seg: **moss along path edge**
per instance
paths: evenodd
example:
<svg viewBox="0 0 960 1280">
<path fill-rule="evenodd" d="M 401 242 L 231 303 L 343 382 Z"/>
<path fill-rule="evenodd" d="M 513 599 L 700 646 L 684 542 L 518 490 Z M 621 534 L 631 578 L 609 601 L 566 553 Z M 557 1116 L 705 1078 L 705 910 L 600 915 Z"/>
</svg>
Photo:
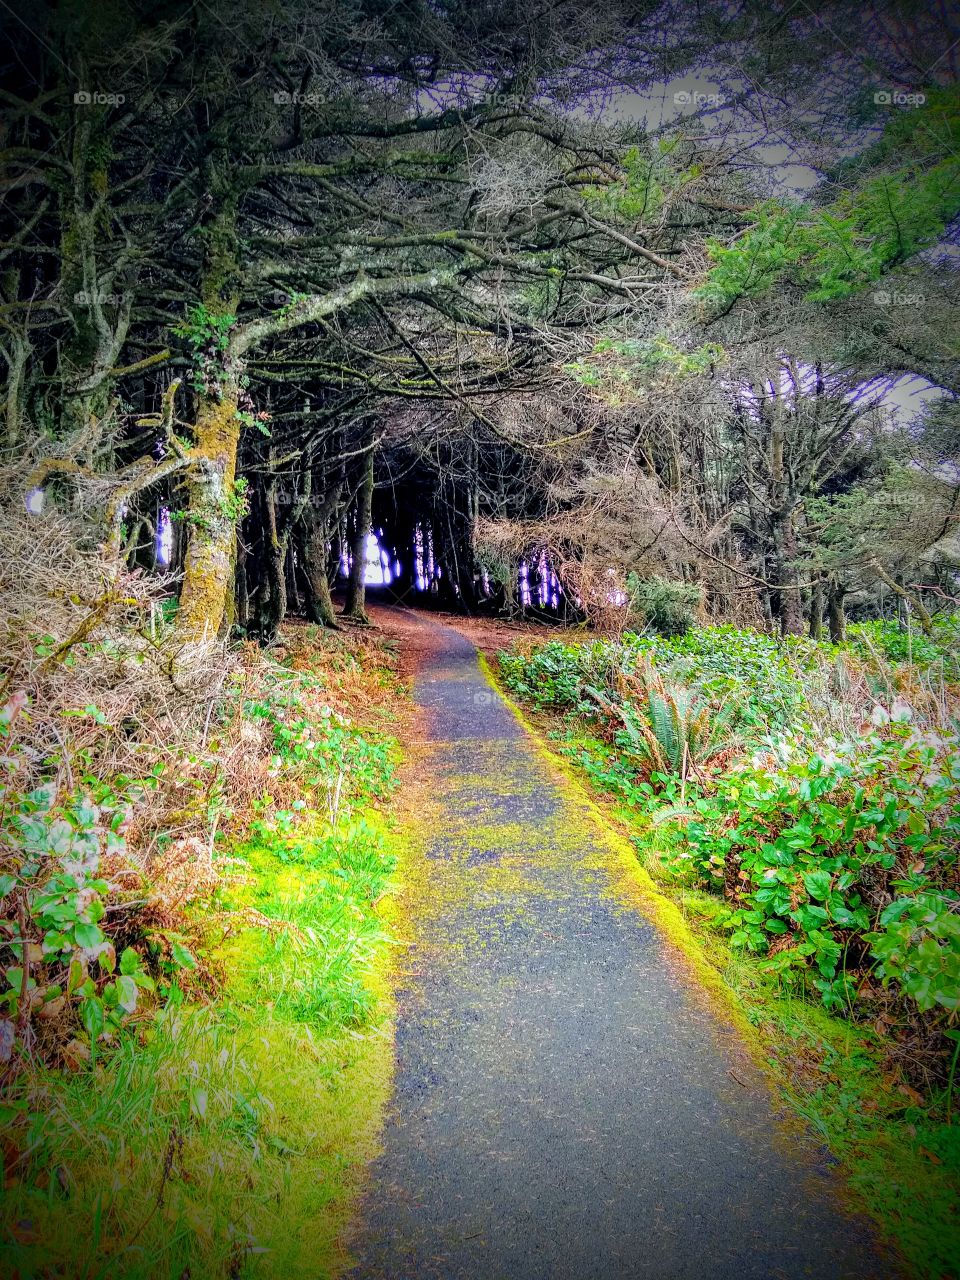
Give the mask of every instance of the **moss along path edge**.
<svg viewBox="0 0 960 1280">
<path fill-rule="evenodd" d="M 640 867 L 582 790 L 567 778 L 483 673 L 474 646 L 452 629 L 405 611 L 405 627 L 425 628 L 426 654 L 413 685 L 423 728 L 416 761 L 420 779 L 403 887 L 405 942 L 398 981 L 395 1082 L 382 1140 L 348 1245 L 356 1262 L 349 1277 L 406 1280 L 726 1279 L 890 1277 L 900 1273 L 863 1219 L 848 1212 L 826 1155 L 779 1111 L 735 1021 L 695 980 L 644 907 Z"/>
</svg>

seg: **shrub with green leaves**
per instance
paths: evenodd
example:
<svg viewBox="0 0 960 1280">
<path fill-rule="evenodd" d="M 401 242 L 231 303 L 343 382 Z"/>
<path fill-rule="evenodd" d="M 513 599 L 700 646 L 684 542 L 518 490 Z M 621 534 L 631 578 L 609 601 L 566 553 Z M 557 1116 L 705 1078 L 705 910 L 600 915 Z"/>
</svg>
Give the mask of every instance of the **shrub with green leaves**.
<svg viewBox="0 0 960 1280">
<path fill-rule="evenodd" d="M 660 669 L 698 688 L 705 695 L 735 704 L 739 724 L 761 731 L 790 727 L 809 714 L 809 697 L 806 679 L 819 669 L 822 654 L 813 643 L 801 637 L 775 638 L 753 630 L 725 626 L 701 627 L 669 640 L 627 635 L 622 643 L 639 656 L 649 656 Z"/>
<path fill-rule="evenodd" d="M 642 579 L 632 573 L 626 580 L 631 609 L 641 613 L 648 627 L 663 636 L 668 637 L 684 635 L 695 625 L 697 611 L 703 603 L 703 588 L 697 584 L 668 580 L 661 577 Z"/>
<path fill-rule="evenodd" d="M 498 656 L 499 669 L 507 686 L 522 699 L 537 707 L 576 712 L 590 710 L 593 705 L 585 691 L 588 685 L 600 686 L 608 682 L 619 656 L 618 647 L 606 641 L 570 645 L 551 640 L 527 653 L 510 653 L 502 650 Z"/>
<path fill-rule="evenodd" d="M 709 627 L 671 638 L 627 634 L 618 642 L 542 646 L 528 654 L 501 655 L 501 669 L 511 690 L 536 706 L 566 713 L 574 740 L 567 751 L 598 783 L 653 820 L 667 846 L 664 865 L 683 880 L 722 895 L 733 944 L 756 953 L 763 968 L 787 981 L 810 981 L 828 1007 L 847 1010 L 879 983 L 895 988 L 923 1011 L 954 1012 L 960 1005 L 960 895 L 957 890 L 957 858 L 960 847 L 960 749 L 956 740 L 912 727 L 907 706 L 895 704 L 897 720 L 878 706 L 860 735 L 832 741 L 824 724 L 830 698 L 843 698 L 835 648 L 798 637 L 785 640 L 731 627 Z M 744 749 L 711 773 L 688 772 L 683 762 L 706 763 L 737 742 Z M 899 639 L 888 622 L 868 627 L 895 661 Z M 585 746 L 581 728 L 592 721 L 603 729 L 602 739 Z M 857 706 L 848 719 L 860 725 L 864 709 Z"/>
<path fill-rule="evenodd" d="M 896 620 L 878 619 L 852 624 L 848 629 L 848 646 L 867 657 L 878 653 L 887 661 L 896 664 L 909 663 L 919 667 L 936 667 L 942 664 L 945 677 L 949 680 L 960 680 L 960 614 L 934 619 L 932 635 L 926 635 L 917 625 L 907 626 Z"/>
<path fill-rule="evenodd" d="M 810 715 L 808 680 L 821 679 L 824 648 L 802 637 L 774 638 L 752 630 L 723 626 L 697 628 L 671 637 L 627 633 L 618 641 L 597 641 L 577 645 L 549 642 L 527 653 L 500 653 L 500 669 L 507 686 L 521 698 L 535 706 L 579 714 L 592 708 L 586 687 L 612 688 L 619 674 L 632 672 L 649 660 L 671 681 L 688 686 L 716 704 L 729 702 L 736 711 L 737 724 L 760 733 L 792 726 Z"/>
<path fill-rule="evenodd" d="M 0 1062 L 5 1063 L 34 1044 L 43 1025 L 66 1024 L 61 1041 L 82 1027 L 91 1046 L 112 1037 L 137 1009 L 142 991 L 154 991 L 155 983 L 144 967 L 147 938 L 139 938 L 140 950 L 127 944 L 118 958 L 116 942 L 125 925 L 121 905 L 126 897 L 135 901 L 142 892 L 141 875 L 126 855 L 124 827 L 130 816 L 129 798 L 109 792 L 98 804 L 80 790 L 59 787 L 55 780 L 25 793 L 17 786 L 23 747 L 0 757 L 0 966 Z M 27 710 L 26 699 L 12 699 L 0 713 L 0 741 L 6 741 L 14 718 Z M 107 915 L 108 900 L 115 911 L 111 920 Z M 126 878 L 125 889 L 117 880 Z"/>
<path fill-rule="evenodd" d="M 666 861 L 675 872 L 723 890 L 732 904 L 729 917 L 733 943 L 763 955 L 765 969 L 789 978 L 813 968 L 814 984 L 828 1006 L 849 1007 L 872 977 L 898 982 L 922 1009 L 955 1010 L 960 1004 L 960 951 L 958 945 L 960 898 L 954 886 L 960 849 L 960 754 L 955 743 L 938 742 L 903 723 L 892 723 L 861 741 L 838 743 L 813 755 L 785 744 L 720 778 L 710 793 L 693 801 L 692 819 L 677 827 Z"/>
<path fill-rule="evenodd" d="M 372 736 L 361 731 L 327 705 L 311 706 L 309 696 L 322 693 L 318 679 L 307 674 L 277 668 L 259 697 L 245 700 L 243 711 L 249 721 L 267 723 L 272 735 L 271 774 L 295 776 L 300 788 L 325 794 L 330 818 L 336 823 L 342 811 L 354 804 L 366 804 L 387 793 L 394 780 L 391 754 L 395 745 L 391 739 Z M 268 795 L 259 798 L 258 808 L 271 808 L 273 799 Z M 282 822 L 284 811 L 273 817 Z"/>
<path fill-rule="evenodd" d="M 618 684 L 622 699 L 614 701 L 602 691 L 591 687 L 586 690 L 602 708 L 622 723 L 614 741 L 650 775 L 686 775 L 688 768 L 708 764 L 731 741 L 729 708 L 716 706 L 706 697 L 690 687 L 665 680 L 650 663 L 645 663 L 634 676 L 622 676 Z"/>
</svg>

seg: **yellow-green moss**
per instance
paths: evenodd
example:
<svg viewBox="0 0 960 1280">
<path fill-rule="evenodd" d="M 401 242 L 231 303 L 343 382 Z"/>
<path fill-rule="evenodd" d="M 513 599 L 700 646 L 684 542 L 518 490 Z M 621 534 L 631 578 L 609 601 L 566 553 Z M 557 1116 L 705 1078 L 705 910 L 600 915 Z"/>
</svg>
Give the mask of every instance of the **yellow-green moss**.
<svg viewBox="0 0 960 1280">
<path fill-rule="evenodd" d="M 636 910 L 649 918 L 673 949 L 681 968 L 710 999 L 716 1013 L 726 1022 L 732 1025 L 756 1064 L 767 1071 L 768 1067 L 760 1037 L 745 1015 L 735 995 L 708 960 L 678 906 L 659 891 L 655 881 L 641 863 L 632 840 L 614 826 L 614 820 L 589 793 L 570 765 L 547 747 L 536 729 L 497 680 L 484 655 L 479 655 L 480 668 L 524 729 L 531 747 L 549 769 L 561 791 L 588 815 L 602 841 L 603 851 L 592 863 L 598 869 L 610 870 L 613 878 L 608 892 L 625 907 Z"/>
<path fill-rule="evenodd" d="M 377 1006 L 365 1026 L 322 1035 L 311 1025 L 280 1016 L 270 1005 L 269 965 L 258 964 L 260 996 L 244 982 L 244 964 L 264 959 L 263 930 L 254 921 L 229 936 L 220 953 L 227 981 L 224 996 L 214 1007 L 170 1009 L 94 1071 L 74 1076 L 51 1073 L 39 1077 L 33 1102 L 42 1117 L 47 1166 L 62 1172 L 7 1188 L 2 1217 L 12 1268 L 24 1274 L 82 1274 L 78 1244 L 104 1280 L 159 1280 L 188 1271 L 198 1280 L 234 1275 L 267 1280 L 335 1277 L 349 1264 L 343 1243 L 369 1163 L 376 1155 L 394 1065 L 394 950 L 387 936 L 396 906 L 389 895 L 370 907 L 387 927 L 361 975 Z M 256 874 L 235 889 L 235 920 L 247 902 L 296 889 L 299 872 L 260 849 L 247 865 Z"/>
<path fill-rule="evenodd" d="M 527 733 L 534 750 L 547 763 L 562 789 L 585 806 L 617 861 L 616 893 L 651 919 L 679 957 L 693 988 L 704 992 L 718 1018 L 730 1025 L 751 1059 L 767 1075 L 777 1094 L 790 1104 L 790 1114 L 781 1117 L 782 1137 L 806 1139 L 812 1134 L 829 1145 L 844 1177 L 836 1188 L 854 1210 L 870 1212 L 880 1228 L 911 1261 L 905 1272 L 931 1277 L 943 1275 L 955 1213 L 955 1182 L 945 1160 L 931 1155 L 924 1143 L 935 1146 L 935 1134 L 911 1136 L 916 1131 L 891 1120 L 909 1105 L 876 1050 L 871 1028 L 840 1021 L 819 1007 L 777 989 L 749 958 L 735 951 L 710 921 L 718 903 L 711 895 L 668 881 L 669 898 L 642 861 L 635 816 L 618 809 L 616 801 L 595 800 L 573 766 L 553 752 L 481 658 L 481 667 Z M 651 867 L 657 872 L 656 849 L 652 844 Z"/>
<path fill-rule="evenodd" d="M 186 522 L 189 540 L 178 614 L 178 628 L 190 638 L 218 634 L 225 613 L 235 541 L 235 520 L 226 513 L 234 492 L 240 424 L 237 414 L 238 400 L 235 393 L 221 398 L 205 397 L 201 404 L 195 429 L 196 445 L 192 452 L 193 468 L 188 488 L 189 500 Z"/>
<path fill-rule="evenodd" d="M 365 1025 L 322 1036 L 308 1025 L 269 1014 L 264 1022 L 254 1008 L 258 997 L 263 1009 L 271 1006 L 269 979 L 272 943 L 258 919 L 224 943 L 228 973 L 227 997 L 238 1003 L 242 1018 L 257 1030 L 264 1069 L 264 1095 L 277 1110 L 278 1134 L 284 1145 L 296 1151 L 281 1189 L 269 1198 L 259 1224 L 271 1261 L 252 1271 L 256 1276 L 337 1276 L 350 1264 L 344 1242 L 370 1162 L 375 1158 L 393 1074 L 396 950 L 392 940 L 397 913 L 395 887 L 392 880 L 368 911 L 379 923 L 374 940 L 358 958 L 356 975 L 373 998 L 373 1010 Z M 319 903 L 329 882 L 327 873 L 300 863 L 283 863 L 269 848 L 257 843 L 244 852 L 252 874 L 240 896 L 254 908 L 265 909 L 265 899 L 280 902 L 294 897 L 308 905 L 314 895 Z M 402 841 L 380 815 L 369 813 L 364 818 L 393 855 L 402 856 Z M 295 1061 L 294 1088 L 284 1087 L 282 1073 Z"/>
</svg>

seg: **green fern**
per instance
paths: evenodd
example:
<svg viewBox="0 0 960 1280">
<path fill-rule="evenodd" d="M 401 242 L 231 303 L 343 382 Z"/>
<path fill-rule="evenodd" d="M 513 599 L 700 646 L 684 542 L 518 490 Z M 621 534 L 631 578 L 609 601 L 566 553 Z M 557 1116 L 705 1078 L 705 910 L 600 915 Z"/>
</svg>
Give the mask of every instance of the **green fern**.
<svg viewBox="0 0 960 1280">
<path fill-rule="evenodd" d="M 696 767 L 708 764 L 717 754 L 731 745 L 730 716 L 725 706 L 716 707 L 695 689 L 678 683 L 667 683 L 651 663 L 639 666 L 633 675 L 621 675 L 617 681 L 620 700 L 614 700 L 606 692 L 591 686 L 584 691 L 611 716 L 620 721 L 622 728 L 618 733 L 618 744 L 629 754 L 644 762 L 651 772 L 685 774 L 687 766 Z"/>
</svg>

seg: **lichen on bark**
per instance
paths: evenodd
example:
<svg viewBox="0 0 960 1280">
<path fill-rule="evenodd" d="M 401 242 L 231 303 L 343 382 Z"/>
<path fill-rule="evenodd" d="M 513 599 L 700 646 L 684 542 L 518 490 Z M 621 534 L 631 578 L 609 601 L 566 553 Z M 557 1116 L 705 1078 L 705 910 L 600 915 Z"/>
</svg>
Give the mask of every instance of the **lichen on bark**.
<svg viewBox="0 0 960 1280">
<path fill-rule="evenodd" d="M 209 397 L 202 399 L 197 419 L 185 521 L 188 527 L 188 540 L 177 628 L 186 639 L 215 638 L 222 628 L 227 610 L 227 597 L 232 588 L 237 515 L 236 465 L 241 421 L 238 415 L 238 391 L 236 383 L 225 385 L 219 398 Z"/>
</svg>

